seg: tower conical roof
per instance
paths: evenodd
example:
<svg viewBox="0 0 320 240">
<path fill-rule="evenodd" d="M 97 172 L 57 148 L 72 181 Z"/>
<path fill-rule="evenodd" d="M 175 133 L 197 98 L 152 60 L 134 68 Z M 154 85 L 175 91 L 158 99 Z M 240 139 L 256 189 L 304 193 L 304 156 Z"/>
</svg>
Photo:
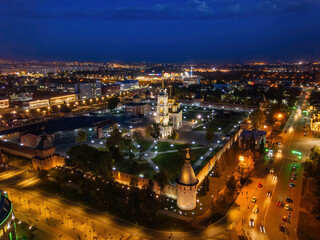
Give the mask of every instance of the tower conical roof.
<svg viewBox="0 0 320 240">
<path fill-rule="evenodd" d="M 183 185 L 190 186 L 198 184 L 198 180 L 196 177 L 190 162 L 190 159 L 189 148 L 185 149 L 187 150 L 185 162 L 181 171 L 177 179 L 176 180 L 177 183 Z"/>
<path fill-rule="evenodd" d="M 54 146 L 50 140 L 48 139 L 46 134 L 43 134 L 39 143 L 36 148 L 40 150 L 46 150 L 54 147 Z"/>
</svg>

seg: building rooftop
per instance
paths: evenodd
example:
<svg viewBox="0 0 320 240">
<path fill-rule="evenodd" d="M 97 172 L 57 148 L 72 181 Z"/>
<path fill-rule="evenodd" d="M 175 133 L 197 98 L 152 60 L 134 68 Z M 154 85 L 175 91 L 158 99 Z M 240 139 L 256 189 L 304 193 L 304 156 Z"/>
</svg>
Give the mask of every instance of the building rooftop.
<svg viewBox="0 0 320 240">
<path fill-rule="evenodd" d="M 51 141 L 47 138 L 47 135 L 42 135 L 42 137 L 37 147 L 36 148 L 40 150 L 46 150 L 54 147 L 54 146 Z"/>
<path fill-rule="evenodd" d="M 176 180 L 177 183 L 183 185 L 188 186 L 192 186 L 198 184 L 199 181 L 198 180 L 196 177 L 190 162 L 191 158 L 190 160 L 189 148 L 185 149 L 187 150 L 185 162 L 181 171 L 177 179 Z"/>
</svg>

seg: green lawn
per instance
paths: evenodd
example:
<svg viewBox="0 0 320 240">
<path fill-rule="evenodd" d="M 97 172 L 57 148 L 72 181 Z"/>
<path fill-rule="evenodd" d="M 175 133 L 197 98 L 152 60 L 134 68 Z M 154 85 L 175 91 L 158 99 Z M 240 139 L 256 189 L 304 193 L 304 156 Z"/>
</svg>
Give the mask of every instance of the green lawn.
<svg viewBox="0 0 320 240">
<path fill-rule="evenodd" d="M 144 167 L 143 170 L 137 175 L 142 174 L 146 178 L 153 179 L 153 175 L 156 174 L 156 173 L 152 167 L 149 164 L 146 160 L 142 160 L 142 163 Z M 114 164 L 115 167 L 117 171 L 128 173 L 130 173 L 130 163 L 128 158 L 125 159 L 119 162 L 115 163 Z"/>
<path fill-rule="evenodd" d="M 205 127 L 208 128 L 213 128 L 215 132 L 220 132 L 227 133 L 235 127 L 233 126 L 245 118 L 245 113 L 234 113 L 234 115 L 230 118 L 215 118 L 209 122 L 205 124 Z M 203 128 L 203 126 L 201 126 L 194 129 L 196 131 L 204 131 L 207 130 Z M 218 129 L 221 128 L 221 130 Z"/>
<path fill-rule="evenodd" d="M 168 174 L 170 181 L 174 182 L 174 181 L 182 167 L 184 163 L 186 152 L 185 150 L 180 150 L 182 151 L 178 151 L 169 153 L 158 154 L 155 158 L 152 159 L 157 166 L 161 169 L 165 169 L 168 173 Z M 190 151 L 191 159 L 191 164 L 194 164 L 196 160 L 198 160 L 203 154 L 207 152 L 208 148 L 204 147 L 204 148 L 195 149 L 191 149 Z"/>
<path fill-rule="evenodd" d="M 199 145 L 193 144 L 193 145 L 186 143 L 174 143 L 172 147 L 171 144 L 172 144 L 171 142 L 167 142 L 159 141 L 156 146 L 157 148 L 154 147 L 152 150 L 153 152 L 157 151 L 159 152 L 163 152 L 169 150 L 176 150 L 185 149 L 192 146 L 193 147 L 198 147 L 203 145 Z"/>
<path fill-rule="evenodd" d="M 223 147 L 218 146 L 218 147 L 214 149 L 212 153 L 199 165 L 196 169 L 194 169 L 196 175 L 205 165 L 206 164 L 207 164 L 212 157 Z"/>
<path fill-rule="evenodd" d="M 183 110 L 183 120 L 191 121 L 192 119 L 199 120 L 198 116 L 200 115 L 203 119 L 207 118 L 208 115 L 211 115 L 212 112 L 211 111 L 203 110 L 189 110 L 185 112 Z"/>
<path fill-rule="evenodd" d="M 153 142 L 152 140 L 148 140 L 142 139 L 143 140 L 138 140 L 137 142 L 143 149 L 145 151 L 150 147 Z"/>
</svg>

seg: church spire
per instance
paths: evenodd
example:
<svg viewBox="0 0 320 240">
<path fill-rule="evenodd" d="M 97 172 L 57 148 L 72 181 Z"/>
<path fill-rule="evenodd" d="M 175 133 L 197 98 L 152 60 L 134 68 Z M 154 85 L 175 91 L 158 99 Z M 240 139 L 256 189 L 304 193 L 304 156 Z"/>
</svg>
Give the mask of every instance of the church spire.
<svg viewBox="0 0 320 240">
<path fill-rule="evenodd" d="M 198 184 L 199 181 L 198 180 L 195 175 L 194 171 L 190 162 L 191 162 L 190 154 L 189 152 L 189 148 L 187 148 L 186 151 L 186 155 L 185 162 L 179 175 L 177 179 L 176 180 L 177 183 L 186 186 L 190 186 Z"/>
<path fill-rule="evenodd" d="M 190 163 L 190 158 L 191 160 L 189 152 L 189 148 L 186 148 L 186 156 L 185 161 L 186 163 Z"/>
</svg>

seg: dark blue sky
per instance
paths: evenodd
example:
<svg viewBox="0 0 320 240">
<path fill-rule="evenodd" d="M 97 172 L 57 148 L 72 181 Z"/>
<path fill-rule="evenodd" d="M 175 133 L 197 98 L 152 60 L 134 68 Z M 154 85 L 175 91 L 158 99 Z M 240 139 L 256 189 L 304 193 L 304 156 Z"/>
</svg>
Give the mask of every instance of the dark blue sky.
<svg viewBox="0 0 320 240">
<path fill-rule="evenodd" d="M 176 0 L 163 1 L 145 0 L 90 0 L 86 1 L 76 0 L 0 0 L 0 58 L 16 60 L 45 60 L 114 61 L 137 62 L 143 61 L 162 62 L 206 62 L 217 63 L 221 62 L 280 61 L 320 60 L 320 0 Z"/>
</svg>

